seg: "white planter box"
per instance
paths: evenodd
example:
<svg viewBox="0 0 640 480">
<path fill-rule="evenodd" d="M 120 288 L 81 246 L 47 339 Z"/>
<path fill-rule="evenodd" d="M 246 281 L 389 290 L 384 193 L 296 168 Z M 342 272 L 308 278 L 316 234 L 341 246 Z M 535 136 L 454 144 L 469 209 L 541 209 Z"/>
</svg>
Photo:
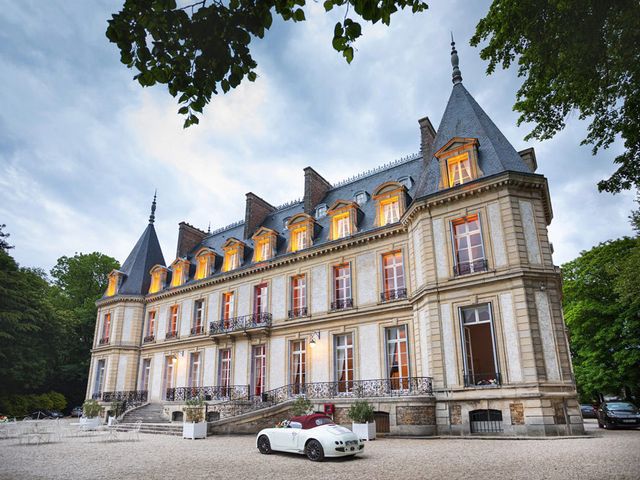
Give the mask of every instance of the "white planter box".
<svg viewBox="0 0 640 480">
<path fill-rule="evenodd" d="M 193 439 L 206 438 L 207 434 L 207 422 L 192 423 L 184 422 L 183 425 L 183 438 Z"/>
<path fill-rule="evenodd" d="M 364 440 L 376 440 L 376 425 L 375 421 L 362 424 L 356 423 L 352 423 L 352 429 L 353 433 L 357 435 L 359 439 Z"/>
<path fill-rule="evenodd" d="M 101 426 L 102 422 L 100 418 L 101 417 L 81 417 L 79 420 L 80 425 L 82 430 L 92 430 L 96 429 Z"/>
</svg>

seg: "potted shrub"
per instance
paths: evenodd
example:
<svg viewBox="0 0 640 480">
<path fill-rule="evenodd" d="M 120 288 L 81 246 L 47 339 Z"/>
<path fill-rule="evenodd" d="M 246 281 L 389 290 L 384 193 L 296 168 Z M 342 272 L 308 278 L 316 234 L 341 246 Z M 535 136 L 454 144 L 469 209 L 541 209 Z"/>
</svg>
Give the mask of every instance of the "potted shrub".
<svg viewBox="0 0 640 480">
<path fill-rule="evenodd" d="M 102 410 L 102 408 L 99 403 L 95 400 L 89 399 L 91 400 L 86 400 L 83 404 L 83 417 L 80 418 L 80 423 L 83 429 L 89 430 L 94 429 L 100 426 L 101 424 L 100 414 Z"/>
<path fill-rule="evenodd" d="M 304 396 L 297 397 L 292 406 L 291 409 L 293 416 L 297 416 L 306 415 L 313 411 L 312 410 L 313 405 L 312 405 L 311 401 Z"/>
<path fill-rule="evenodd" d="M 186 405 L 183 409 L 184 414 L 183 431 L 183 438 L 195 439 L 202 438 L 206 438 L 207 434 L 207 424 L 204 411 L 205 402 L 200 396 L 186 401 Z"/>
<path fill-rule="evenodd" d="M 352 421 L 352 431 L 357 435 L 359 439 L 366 440 L 374 440 L 376 437 L 376 426 L 374 418 L 374 410 L 372 405 L 365 400 L 360 401 L 355 401 L 350 408 L 347 415 Z"/>
</svg>

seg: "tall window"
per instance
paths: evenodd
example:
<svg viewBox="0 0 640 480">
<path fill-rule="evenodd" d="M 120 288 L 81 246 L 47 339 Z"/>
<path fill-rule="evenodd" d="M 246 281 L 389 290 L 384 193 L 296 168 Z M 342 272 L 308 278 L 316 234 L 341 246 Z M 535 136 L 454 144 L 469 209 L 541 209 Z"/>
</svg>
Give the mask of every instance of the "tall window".
<svg viewBox="0 0 640 480">
<path fill-rule="evenodd" d="M 351 235 L 351 224 L 350 215 L 347 211 L 347 213 L 340 214 L 333 217 L 334 239 L 338 239 L 346 237 Z"/>
<path fill-rule="evenodd" d="M 399 199 L 397 196 L 390 198 L 380 201 L 380 225 L 382 226 L 393 223 L 398 222 L 400 218 L 400 206 Z"/>
<path fill-rule="evenodd" d="M 155 338 L 156 310 L 149 310 L 147 317 L 147 322 L 145 328 L 145 333 L 144 342 L 152 342 Z"/>
<path fill-rule="evenodd" d="M 268 313 L 268 287 L 267 283 L 262 283 L 255 286 L 254 289 L 254 305 L 253 312 L 257 322 L 262 314 Z"/>
<path fill-rule="evenodd" d="M 234 292 L 228 292 L 223 294 L 222 311 L 222 321 L 224 328 L 229 328 L 229 323 L 234 313 Z"/>
<path fill-rule="evenodd" d="M 353 355 L 353 339 L 352 334 L 345 334 L 334 336 L 335 368 L 335 379 L 337 383 L 338 392 L 352 392 L 354 376 Z"/>
<path fill-rule="evenodd" d="M 236 248 L 225 251 L 224 261 L 224 265 L 223 269 L 225 272 L 239 268 L 239 257 L 238 250 L 239 249 Z"/>
<path fill-rule="evenodd" d="M 190 387 L 200 387 L 200 352 L 192 352 L 190 356 L 189 376 L 188 385 Z"/>
<path fill-rule="evenodd" d="M 168 393 L 168 390 L 174 388 L 174 382 L 175 372 L 174 368 L 177 361 L 177 357 L 171 355 L 165 357 L 165 372 L 163 382 L 163 387 L 165 398 L 166 399 L 172 398 L 172 395 Z"/>
<path fill-rule="evenodd" d="M 485 304 L 461 309 L 461 324 L 463 335 L 463 351 L 465 374 L 465 386 L 476 385 L 496 385 L 500 383 L 500 375 L 497 371 L 497 366 L 493 328 L 490 304 Z"/>
<path fill-rule="evenodd" d="M 111 313 L 106 313 L 103 318 L 102 331 L 100 342 L 100 344 L 103 344 L 108 343 L 110 335 L 111 321 Z"/>
<path fill-rule="evenodd" d="M 177 338 L 178 320 L 178 305 L 174 305 L 170 307 L 169 316 L 169 322 L 168 329 L 166 334 L 166 338 Z"/>
<path fill-rule="evenodd" d="M 353 307 L 351 284 L 351 270 L 349 262 L 333 267 L 334 287 L 334 301 L 332 305 L 332 310 L 338 310 Z"/>
<path fill-rule="evenodd" d="M 210 268 L 210 261 L 211 255 L 204 254 L 197 257 L 196 271 L 195 278 L 197 280 L 206 278 L 209 274 Z"/>
<path fill-rule="evenodd" d="M 289 313 L 289 318 L 296 318 L 308 315 L 307 314 L 306 285 L 306 278 L 304 274 L 302 275 L 298 275 L 291 278 L 291 309 Z"/>
<path fill-rule="evenodd" d="M 110 275 L 108 281 L 108 287 L 107 291 L 106 296 L 113 296 L 117 293 L 119 281 L 120 278 L 118 274 L 114 273 L 114 274 Z"/>
<path fill-rule="evenodd" d="M 266 367 L 266 349 L 265 345 L 257 345 L 252 348 L 252 365 L 251 390 L 253 395 L 261 395 L 265 389 Z"/>
<path fill-rule="evenodd" d="M 291 233 L 291 251 L 298 251 L 307 248 L 308 244 L 308 233 L 306 225 L 305 227 L 295 228 Z"/>
<path fill-rule="evenodd" d="M 194 301 L 194 313 L 193 322 L 191 330 L 191 335 L 197 335 L 203 333 L 204 309 L 204 299 Z"/>
<path fill-rule="evenodd" d="M 291 350 L 290 363 L 291 383 L 293 386 L 293 393 L 297 394 L 304 393 L 304 385 L 306 382 L 306 340 L 295 340 L 290 343 Z"/>
<path fill-rule="evenodd" d="M 159 268 L 152 272 L 151 287 L 150 285 L 149 293 L 154 293 L 158 292 L 162 290 L 164 286 L 165 273 L 166 272 Z"/>
<path fill-rule="evenodd" d="M 258 239 L 256 247 L 257 250 L 255 258 L 255 262 L 267 260 L 271 258 L 271 243 L 270 238 L 266 237 Z"/>
<path fill-rule="evenodd" d="M 447 162 L 449 181 L 449 186 L 451 187 L 465 183 L 471 180 L 471 167 L 468 152 L 448 159 Z"/>
<path fill-rule="evenodd" d="M 226 397 L 229 396 L 229 389 L 231 385 L 231 349 L 223 349 L 219 351 L 218 387 L 219 386 L 222 392 L 221 394 Z"/>
<path fill-rule="evenodd" d="M 387 376 L 390 382 L 390 388 L 393 390 L 406 389 L 409 387 L 409 365 L 407 337 L 407 325 L 388 328 L 385 329 L 387 368 Z"/>
<path fill-rule="evenodd" d="M 150 372 L 151 364 L 151 359 L 147 358 L 143 360 L 142 367 L 140 387 L 141 391 L 148 391 L 149 389 Z"/>
<path fill-rule="evenodd" d="M 186 268 L 188 268 L 186 264 L 182 263 L 177 263 L 173 268 L 173 273 L 171 283 L 171 287 L 176 287 L 182 285 L 184 282 L 185 272 Z"/>
<path fill-rule="evenodd" d="M 106 360 L 102 359 L 98 361 L 96 368 L 94 384 L 94 394 L 102 393 L 104 386 L 105 370 L 105 366 Z"/>
<path fill-rule="evenodd" d="M 455 256 L 455 271 L 456 275 L 462 275 L 475 272 L 486 271 L 487 267 L 484 251 L 480 225 L 479 218 L 477 214 L 458 219 L 452 222 L 453 229 Z"/>
<path fill-rule="evenodd" d="M 382 256 L 383 278 L 383 291 L 381 297 L 381 301 L 388 301 L 401 298 L 406 298 L 406 290 L 402 251 L 387 253 Z"/>
</svg>

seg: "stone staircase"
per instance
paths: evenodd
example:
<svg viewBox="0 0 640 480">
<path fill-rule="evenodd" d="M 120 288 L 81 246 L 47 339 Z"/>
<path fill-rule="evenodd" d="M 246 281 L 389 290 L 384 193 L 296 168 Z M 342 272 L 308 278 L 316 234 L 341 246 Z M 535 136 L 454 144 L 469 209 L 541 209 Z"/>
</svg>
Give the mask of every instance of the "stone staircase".
<svg viewBox="0 0 640 480">
<path fill-rule="evenodd" d="M 130 410 L 123 415 L 120 421 L 122 423 L 129 423 L 134 424 L 140 421 L 144 424 L 170 424 L 170 420 L 163 412 L 163 406 L 160 404 L 149 403 L 147 404 Z"/>
<path fill-rule="evenodd" d="M 140 427 L 140 433 L 153 434 L 159 434 L 181 436 L 183 432 L 183 427 L 182 423 L 171 423 L 167 422 L 165 423 L 142 423 Z M 118 423 L 115 427 L 117 431 L 125 432 L 135 429 L 137 423 Z"/>
</svg>

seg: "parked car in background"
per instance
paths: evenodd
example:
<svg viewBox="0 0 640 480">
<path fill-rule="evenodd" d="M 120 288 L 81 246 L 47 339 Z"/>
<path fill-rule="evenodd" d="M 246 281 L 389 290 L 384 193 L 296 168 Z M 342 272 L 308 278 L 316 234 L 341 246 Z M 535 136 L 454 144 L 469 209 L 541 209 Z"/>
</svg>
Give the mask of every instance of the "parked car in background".
<svg viewBox="0 0 640 480">
<path fill-rule="evenodd" d="M 637 407 L 629 402 L 619 401 L 608 401 L 602 403 L 597 411 L 598 424 L 599 428 L 603 428 L 607 429 L 620 427 L 621 428 L 632 428 L 640 426 L 640 413 Z"/>
<path fill-rule="evenodd" d="M 83 410 L 81 406 L 76 406 L 71 410 L 70 415 L 72 417 L 81 417 L 83 414 Z"/>
<path fill-rule="evenodd" d="M 588 418 L 593 419 L 597 418 L 597 412 L 596 408 L 592 405 L 588 404 L 582 404 L 580 405 L 581 413 L 583 418 Z"/>
<path fill-rule="evenodd" d="M 47 419 L 47 418 L 51 419 L 64 418 L 64 413 L 54 410 L 53 411 L 47 410 L 36 410 L 28 415 L 27 418 L 32 420 Z"/>
</svg>

